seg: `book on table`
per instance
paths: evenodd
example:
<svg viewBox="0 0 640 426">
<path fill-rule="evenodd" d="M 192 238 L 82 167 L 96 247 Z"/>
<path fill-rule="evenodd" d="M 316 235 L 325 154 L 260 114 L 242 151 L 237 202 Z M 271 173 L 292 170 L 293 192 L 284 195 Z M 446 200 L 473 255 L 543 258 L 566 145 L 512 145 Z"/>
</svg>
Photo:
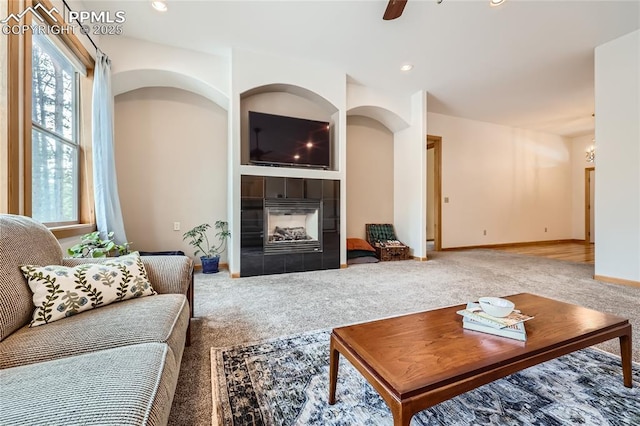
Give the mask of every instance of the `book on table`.
<svg viewBox="0 0 640 426">
<path fill-rule="evenodd" d="M 467 304 L 467 309 L 466 309 L 457 313 L 463 316 L 463 328 L 466 329 L 482 332 L 521 341 L 526 341 L 527 339 L 526 331 L 524 325 L 524 320 L 508 325 L 501 327 L 496 327 L 494 322 L 491 326 L 477 320 L 472 316 L 460 313 L 468 310 L 475 313 L 476 308 L 479 308 L 479 304 L 471 302 Z M 528 320 L 533 317 L 525 316 Z M 495 318 L 498 320 L 502 318 Z"/>
<path fill-rule="evenodd" d="M 526 331 L 522 322 L 505 328 L 495 328 L 487 326 L 465 317 L 463 320 L 463 328 L 471 330 L 485 333 L 517 340 L 522 341 L 526 341 L 527 339 Z"/>
<path fill-rule="evenodd" d="M 512 326 L 532 319 L 534 317 L 523 314 L 519 311 L 515 310 L 505 317 L 494 317 L 484 312 L 478 303 L 469 302 L 466 309 L 458 311 L 456 313 L 466 318 L 469 318 L 477 322 L 490 327 L 499 329 Z"/>
</svg>

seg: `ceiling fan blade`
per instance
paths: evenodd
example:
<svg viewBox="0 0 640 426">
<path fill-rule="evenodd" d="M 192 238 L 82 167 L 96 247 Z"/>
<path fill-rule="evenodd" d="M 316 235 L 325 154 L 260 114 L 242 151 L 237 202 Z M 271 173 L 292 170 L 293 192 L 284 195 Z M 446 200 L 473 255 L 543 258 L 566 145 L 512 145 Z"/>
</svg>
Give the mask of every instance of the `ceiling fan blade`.
<svg viewBox="0 0 640 426">
<path fill-rule="evenodd" d="M 407 0 L 390 0 L 383 16 L 383 20 L 392 20 L 397 18 L 401 16 L 405 7 Z"/>
</svg>

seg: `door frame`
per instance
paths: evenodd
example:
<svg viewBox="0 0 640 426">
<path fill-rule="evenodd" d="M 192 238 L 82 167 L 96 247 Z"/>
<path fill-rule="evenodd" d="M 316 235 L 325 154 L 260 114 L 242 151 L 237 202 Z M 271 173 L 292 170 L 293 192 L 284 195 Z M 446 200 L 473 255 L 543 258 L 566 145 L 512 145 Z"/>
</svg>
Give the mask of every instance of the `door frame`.
<svg viewBox="0 0 640 426">
<path fill-rule="evenodd" d="M 595 167 L 586 167 L 585 170 L 585 198 L 585 231 L 584 238 L 585 244 L 590 244 L 591 225 L 590 224 L 590 215 L 594 200 L 591 200 L 590 185 L 590 172 L 593 171 L 595 172 Z M 595 244 L 595 238 L 594 241 Z"/>
<path fill-rule="evenodd" d="M 434 199 L 435 203 L 434 214 L 434 224 L 435 228 L 434 241 L 434 249 L 438 251 L 442 250 L 442 178 L 442 137 L 439 136 L 427 135 L 427 149 L 434 149 Z"/>
</svg>

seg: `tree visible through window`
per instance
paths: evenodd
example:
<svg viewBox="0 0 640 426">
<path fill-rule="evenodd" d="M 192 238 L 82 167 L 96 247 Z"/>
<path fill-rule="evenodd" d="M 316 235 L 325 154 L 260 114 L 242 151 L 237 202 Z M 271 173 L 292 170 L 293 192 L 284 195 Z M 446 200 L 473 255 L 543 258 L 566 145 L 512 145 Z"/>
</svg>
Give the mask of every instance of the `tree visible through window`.
<svg viewBox="0 0 640 426">
<path fill-rule="evenodd" d="M 32 174 L 32 217 L 44 223 L 51 224 L 78 222 L 78 207 L 79 201 L 78 184 L 79 180 L 78 97 L 79 76 L 74 66 L 46 36 L 34 34 L 32 40 Z"/>
</svg>

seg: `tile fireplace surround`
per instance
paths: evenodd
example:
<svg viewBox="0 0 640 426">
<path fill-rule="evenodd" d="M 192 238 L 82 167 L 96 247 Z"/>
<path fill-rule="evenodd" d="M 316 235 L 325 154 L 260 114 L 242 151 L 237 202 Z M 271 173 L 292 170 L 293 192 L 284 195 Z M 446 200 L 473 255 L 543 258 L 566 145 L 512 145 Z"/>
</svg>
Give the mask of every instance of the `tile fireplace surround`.
<svg viewBox="0 0 640 426">
<path fill-rule="evenodd" d="M 240 277 L 276 274 L 288 272 L 299 272 L 340 268 L 340 186 L 338 180 L 252 176 L 241 176 L 241 240 Z M 269 233 L 265 228 L 265 199 L 269 204 L 279 199 L 292 200 L 319 201 L 321 217 L 317 219 L 321 222 L 320 249 L 312 252 L 265 253 L 265 235 Z"/>
</svg>

